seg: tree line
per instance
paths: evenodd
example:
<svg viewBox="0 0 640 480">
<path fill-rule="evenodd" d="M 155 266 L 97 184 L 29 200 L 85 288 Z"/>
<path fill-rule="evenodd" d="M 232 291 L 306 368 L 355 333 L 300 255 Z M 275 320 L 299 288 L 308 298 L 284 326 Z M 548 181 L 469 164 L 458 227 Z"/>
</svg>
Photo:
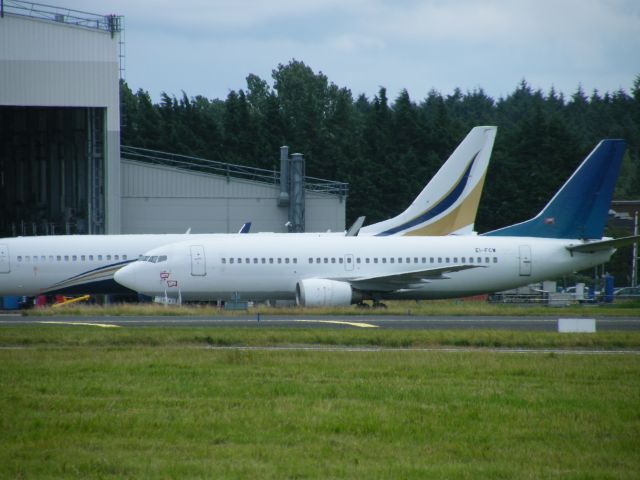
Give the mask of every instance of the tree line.
<svg viewBox="0 0 640 480">
<path fill-rule="evenodd" d="M 209 99 L 200 95 L 190 97 L 184 91 L 179 98 L 163 92 L 157 104 L 143 88 L 133 92 L 124 81 L 121 85 L 122 121 L 122 144 L 271 169 L 279 169 L 279 146 L 285 145 L 305 155 L 307 175 L 348 182 L 347 222 L 366 214 L 368 224 L 390 217 L 404 210 L 474 125 L 498 125 L 498 132 L 476 223 L 477 230 L 483 232 L 530 218 L 539 211 L 582 160 L 602 138 L 624 138 L 628 147 L 615 195 L 616 199 L 640 199 L 640 74 L 634 81 L 632 91 L 598 92 L 587 93 L 579 86 L 569 98 L 552 88 L 547 92 L 534 89 L 523 79 L 506 98 L 493 99 L 481 89 L 463 92 L 459 88 L 446 95 L 432 89 L 424 99 L 414 100 L 405 89 L 390 101 L 384 87 L 371 99 L 362 94 L 354 97 L 350 89 L 338 86 L 300 61 L 293 60 L 274 69 L 271 83 L 251 73 L 246 79 L 246 88 L 230 91 L 225 99 Z"/>
</svg>

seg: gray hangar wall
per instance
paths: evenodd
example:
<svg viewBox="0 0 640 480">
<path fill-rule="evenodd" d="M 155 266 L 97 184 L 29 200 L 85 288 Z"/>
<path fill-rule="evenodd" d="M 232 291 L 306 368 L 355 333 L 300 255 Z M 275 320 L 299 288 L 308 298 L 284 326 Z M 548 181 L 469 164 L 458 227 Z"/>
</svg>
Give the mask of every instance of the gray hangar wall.
<svg viewBox="0 0 640 480">
<path fill-rule="evenodd" d="M 275 184 L 184 170 L 125 159 L 121 159 L 122 173 L 121 187 L 122 233 L 181 233 L 190 228 L 193 233 L 236 233 L 245 222 L 252 222 L 251 232 L 287 232 L 288 208 L 278 206 L 279 186 Z M 306 223 L 305 228 L 307 232 L 320 231 L 343 231 L 345 227 L 345 207 L 346 199 L 342 196 L 305 190 Z"/>
<path fill-rule="evenodd" d="M 65 10 L 59 13 L 52 7 L 29 4 L 30 8 L 25 8 L 22 2 L 5 3 L 4 15 L 0 19 L 0 175 L 0 229 L 3 235 L 25 235 L 52 233 L 118 233 L 120 229 L 119 35 L 116 17 L 92 16 L 83 27 L 79 24 L 86 19 L 71 16 L 73 11 Z M 29 17 L 38 14 L 40 18 Z"/>
</svg>

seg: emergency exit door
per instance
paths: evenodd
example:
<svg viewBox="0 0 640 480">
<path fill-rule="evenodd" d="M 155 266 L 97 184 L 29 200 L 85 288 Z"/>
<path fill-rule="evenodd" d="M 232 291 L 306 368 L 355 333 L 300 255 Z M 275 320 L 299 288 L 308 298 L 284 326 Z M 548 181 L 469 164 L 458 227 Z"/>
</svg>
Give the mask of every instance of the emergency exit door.
<svg viewBox="0 0 640 480">
<path fill-rule="evenodd" d="M 204 248 L 202 245 L 194 245 L 190 247 L 191 259 L 191 276 L 206 276 L 206 261 L 205 257 Z"/>
</svg>

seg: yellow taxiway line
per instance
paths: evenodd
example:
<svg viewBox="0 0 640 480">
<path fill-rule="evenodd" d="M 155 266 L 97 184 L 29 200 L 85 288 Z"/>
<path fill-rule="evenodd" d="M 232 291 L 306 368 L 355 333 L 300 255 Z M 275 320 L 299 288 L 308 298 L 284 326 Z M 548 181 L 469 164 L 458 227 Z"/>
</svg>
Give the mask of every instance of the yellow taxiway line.
<svg viewBox="0 0 640 480">
<path fill-rule="evenodd" d="M 358 322 L 337 321 L 331 320 L 317 320 L 301 319 L 291 320 L 295 322 L 308 323 L 321 323 L 332 324 L 345 325 L 357 327 L 362 328 L 378 328 L 378 326 L 370 324 Z"/>
<path fill-rule="evenodd" d="M 80 322 L 76 322 L 54 321 L 40 321 L 37 323 L 46 324 L 51 324 L 70 325 L 93 326 L 104 328 L 120 328 L 120 325 L 106 324 L 96 323 Z"/>
</svg>

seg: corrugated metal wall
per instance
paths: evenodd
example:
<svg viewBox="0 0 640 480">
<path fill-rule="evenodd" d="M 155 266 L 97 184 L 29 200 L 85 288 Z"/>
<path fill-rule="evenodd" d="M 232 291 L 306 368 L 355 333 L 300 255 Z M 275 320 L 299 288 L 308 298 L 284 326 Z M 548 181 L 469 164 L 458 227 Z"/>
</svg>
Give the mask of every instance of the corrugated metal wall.
<svg viewBox="0 0 640 480">
<path fill-rule="evenodd" d="M 122 233 L 181 233 L 192 227 L 192 233 L 236 233 L 244 222 L 252 222 L 252 231 L 287 232 L 286 224 L 288 217 L 288 208 L 278 207 L 279 186 L 269 184 L 176 169 L 122 159 Z M 345 213 L 345 201 L 338 196 L 310 192 L 306 192 L 307 223 L 305 231 L 344 231 Z"/>
<path fill-rule="evenodd" d="M 104 163 L 105 177 L 106 233 L 118 233 L 120 226 L 120 169 L 119 79 L 118 32 L 113 36 L 105 31 L 77 27 L 62 23 L 6 14 L 0 21 L 0 105 L 28 107 L 106 107 L 105 149 L 107 157 Z"/>
</svg>

